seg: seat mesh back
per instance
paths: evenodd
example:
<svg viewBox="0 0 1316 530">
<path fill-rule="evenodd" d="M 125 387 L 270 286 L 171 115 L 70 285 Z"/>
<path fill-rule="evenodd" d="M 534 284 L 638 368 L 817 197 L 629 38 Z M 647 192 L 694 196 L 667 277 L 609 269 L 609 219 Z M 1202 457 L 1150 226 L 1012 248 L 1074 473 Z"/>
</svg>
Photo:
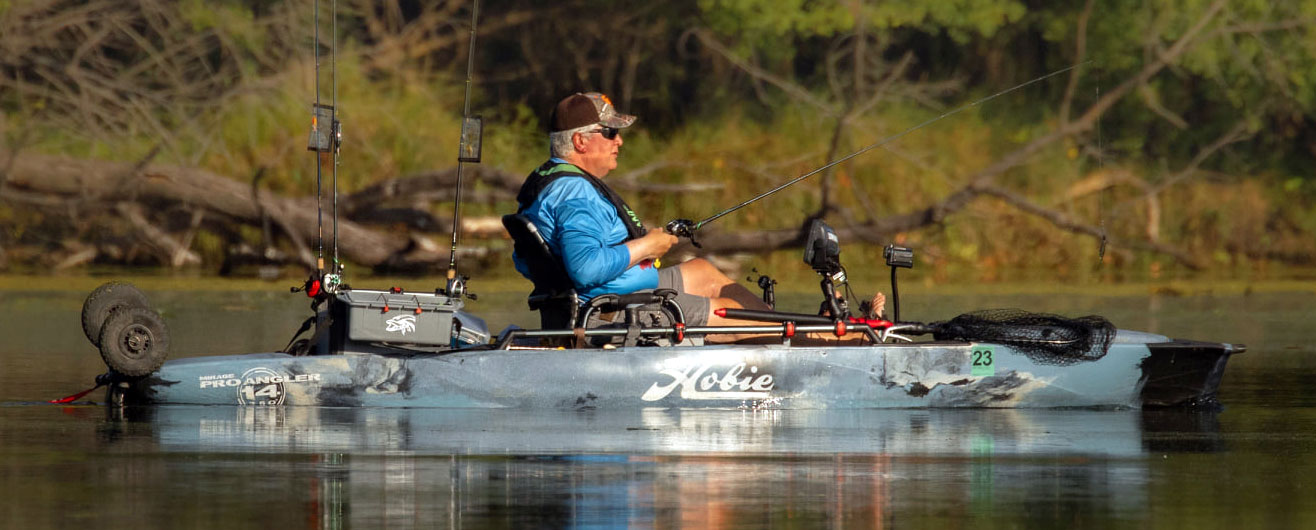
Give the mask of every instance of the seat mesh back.
<svg viewBox="0 0 1316 530">
<path fill-rule="evenodd" d="M 547 243 L 529 218 L 522 214 L 511 214 L 503 216 L 502 221 L 513 241 L 515 254 L 526 263 L 530 271 L 531 279 L 535 286 L 535 294 L 554 296 L 574 291 L 574 287 L 560 260 L 551 250 Z"/>
</svg>

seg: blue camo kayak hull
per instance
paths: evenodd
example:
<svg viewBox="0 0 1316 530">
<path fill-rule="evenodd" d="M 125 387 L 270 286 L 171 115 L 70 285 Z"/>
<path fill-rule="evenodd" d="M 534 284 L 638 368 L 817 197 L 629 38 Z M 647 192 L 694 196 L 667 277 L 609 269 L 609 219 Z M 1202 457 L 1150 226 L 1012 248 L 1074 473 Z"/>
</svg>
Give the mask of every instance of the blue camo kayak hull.
<svg viewBox="0 0 1316 530">
<path fill-rule="evenodd" d="M 1228 356 L 1243 349 L 1229 344 L 1176 341 L 1157 335 L 1121 330 L 1105 357 L 1063 366 L 1039 363 L 1005 345 L 951 342 L 821 347 L 761 345 L 554 350 L 535 349 L 463 350 L 445 353 L 359 352 L 314 356 L 263 353 L 171 360 L 152 376 L 111 386 L 109 398 L 112 403 L 285 406 L 485 408 L 771 408 L 776 409 L 977 407 L 1118 407 L 1212 405 Z"/>
</svg>

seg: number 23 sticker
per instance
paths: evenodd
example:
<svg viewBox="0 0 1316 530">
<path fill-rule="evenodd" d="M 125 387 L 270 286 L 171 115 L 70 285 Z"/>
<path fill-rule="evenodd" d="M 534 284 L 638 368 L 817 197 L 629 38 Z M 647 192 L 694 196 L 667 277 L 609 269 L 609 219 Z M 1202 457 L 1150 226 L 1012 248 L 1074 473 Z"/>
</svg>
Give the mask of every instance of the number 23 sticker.
<svg viewBox="0 0 1316 530">
<path fill-rule="evenodd" d="M 994 350 L 992 345 L 976 345 L 971 348 L 970 356 L 972 376 L 995 376 Z"/>
</svg>

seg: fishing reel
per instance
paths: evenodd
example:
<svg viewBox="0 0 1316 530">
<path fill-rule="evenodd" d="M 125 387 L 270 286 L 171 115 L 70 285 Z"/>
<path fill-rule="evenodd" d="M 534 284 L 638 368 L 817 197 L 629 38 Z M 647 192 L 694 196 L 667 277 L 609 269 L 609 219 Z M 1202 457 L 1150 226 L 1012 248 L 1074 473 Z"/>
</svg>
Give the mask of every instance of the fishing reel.
<svg viewBox="0 0 1316 530">
<path fill-rule="evenodd" d="M 466 298 L 472 300 L 478 300 L 478 295 L 467 290 L 467 283 L 470 277 L 462 275 L 455 275 L 448 279 L 444 287 L 435 290 L 436 295 L 446 296 L 450 298 L 457 299 Z"/>
<path fill-rule="evenodd" d="M 697 248 L 702 248 L 702 245 L 695 239 L 695 233 L 700 226 L 693 221 L 688 219 L 676 219 L 671 221 L 665 226 L 664 231 L 669 234 L 679 237 L 688 238 L 693 246 Z"/>
<path fill-rule="evenodd" d="M 317 301 L 324 296 L 336 294 L 341 290 L 350 289 L 343 282 L 343 264 L 335 264 L 332 270 L 328 272 L 316 271 L 311 271 L 302 286 L 290 287 L 290 293 L 304 292 L 307 297 Z"/>
</svg>

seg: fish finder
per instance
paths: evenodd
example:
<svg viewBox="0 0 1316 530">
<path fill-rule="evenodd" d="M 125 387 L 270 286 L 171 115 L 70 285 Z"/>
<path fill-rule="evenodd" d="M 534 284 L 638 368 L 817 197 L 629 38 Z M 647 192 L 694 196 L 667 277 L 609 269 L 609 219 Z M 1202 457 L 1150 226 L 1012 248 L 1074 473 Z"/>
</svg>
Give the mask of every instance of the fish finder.
<svg viewBox="0 0 1316 530">
<path fill-rule="evenodd" d="M 831 275 L 841 271 L 839 258 L 840 250 L 839 240 L 833 229 L 820 219 L 814 219 L 808 229 L 804 255 L 804 262 L 812 267 L 816 271 L 825 275 Z"/>
<path fill-rule="evenodd" d="M 821 282 L 824 299 L 819 314 L 829 314 L 833 319 L 842 320 L 849 316 L 845 298 L 837 296 L 837 285 L 844 286 L 848 280 L 839 260 L 840 248 L 839 239 L 832 228 L 820 219 L 814 219 L 808 228 L 803 261 L 824 277 Z"/>
</svg>

